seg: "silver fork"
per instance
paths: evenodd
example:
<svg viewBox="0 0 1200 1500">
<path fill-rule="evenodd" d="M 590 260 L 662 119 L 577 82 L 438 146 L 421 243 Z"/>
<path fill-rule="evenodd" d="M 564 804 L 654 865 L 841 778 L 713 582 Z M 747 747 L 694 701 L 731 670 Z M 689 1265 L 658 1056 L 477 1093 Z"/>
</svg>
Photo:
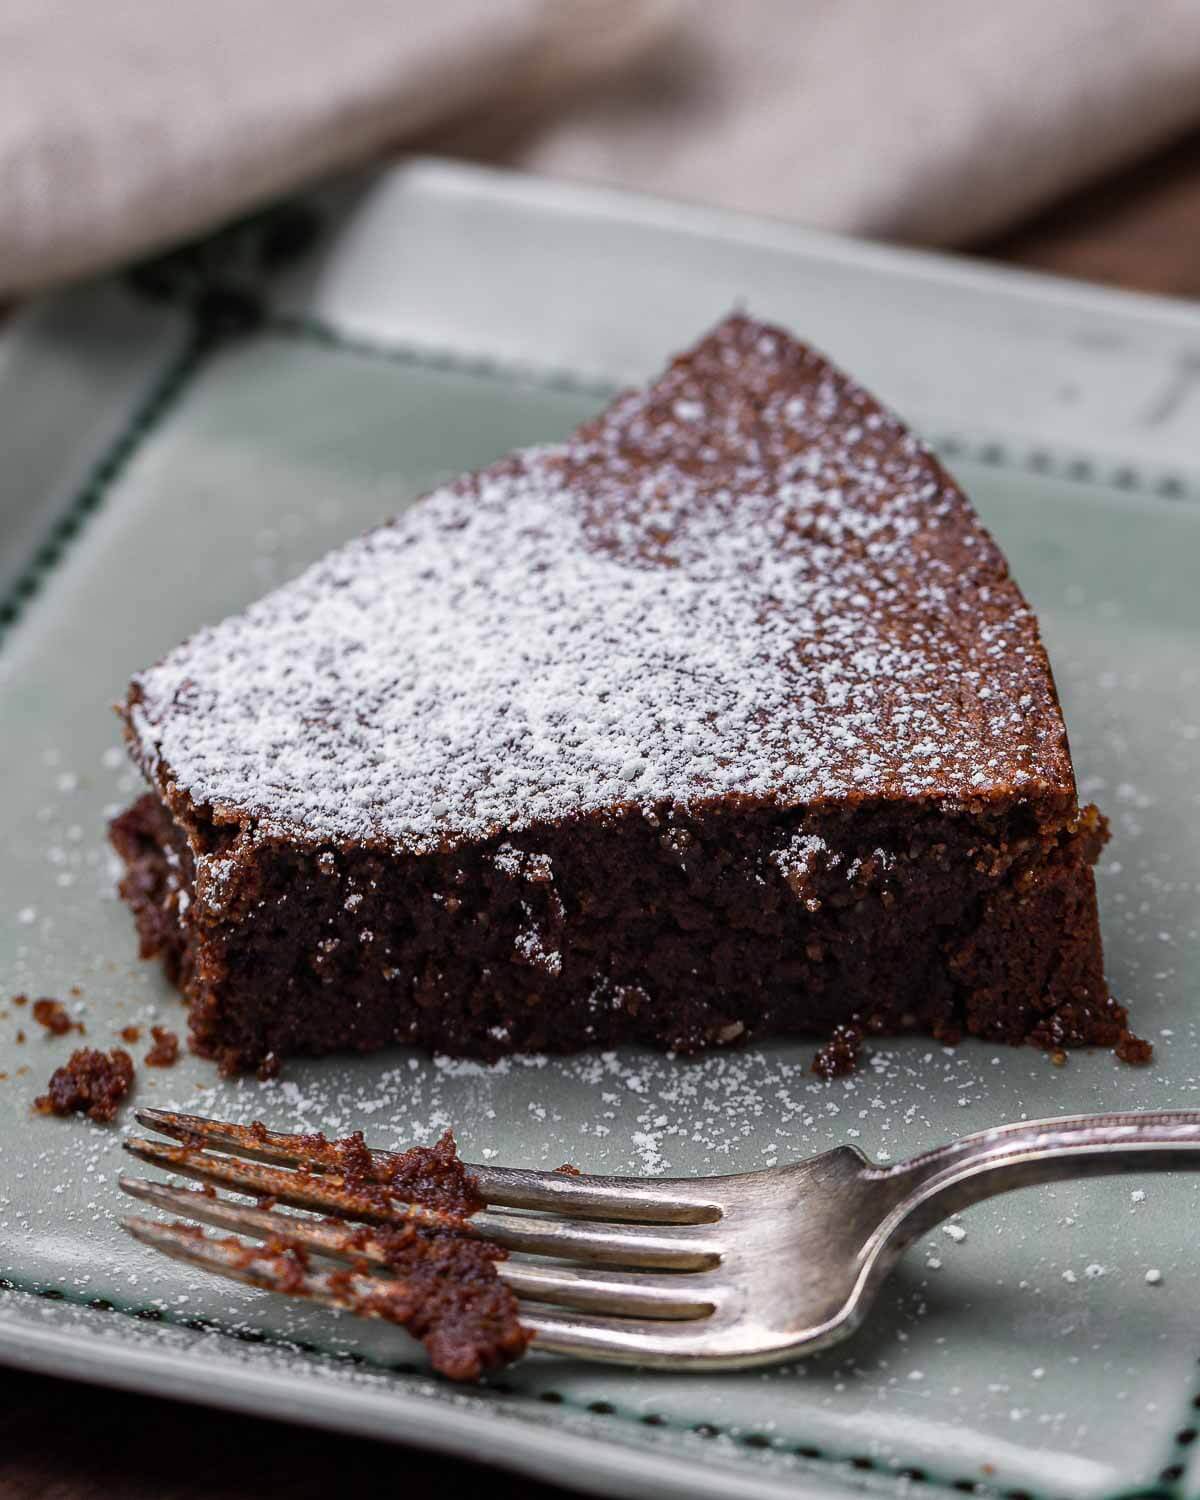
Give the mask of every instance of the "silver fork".
<svg viewBox="0 0 1200 1500">
<path fill-rule="evenodd" d="M 1200 1112 L 1167 1111 L 1067 1117 L 990 1129 L 899 1164 L 881 1167 L 846 1145 L 791 1165 L 735 1175 L 688 1179 L 636 1179 L 470 1165 L 487 1207 L 470 1221 L 481 1234 L 525 1258 L 502 1261 L 497 1270 L 519 1298 L 520 1318 L 538 1350 L 641 1366 L 686 1369 L 751 1367 L 815 1352 L 847 1336 L 860 1325 L 885 1278 L 909 1244 L 948 1217 L 990 1196 L 1033 1184 L 1135 1171 L 1200 1169 Z M 198 1117 L 142 1108 L 136 1116 L 143 1125 L 186 1145 L 131 1138 L 125 1148 L 145 1162 L 222 1188 L 327 1216 L 386 1224 L 439 1219 L 437 1211 L 408 1205 L 365 1212 L 349 1203 L 335 1176 L 312 1167 L 303 1137 L 254 1132 Z M 260 1242 L 280 1237 L 334 1260 L 385 1262 L 360 1230 L 348 1252 L 346 1230 L 325 1220 L 240 1203 L 201 1191 L 123 1176 L 124 1191 L 155 1206 Z M 124 1224 L 138 1239 L 193 1265 L 335 1306 L 354 1307 L 359 1276 L 310 1270 L 284 1278 L 269 1257 L 254 1261 L 192 1228 L 134 1217 Z M 382 1279 L 371 1274 L 361 1284 L 379 1289 Z M 393 1153 L 374 1152 L 384 1166 Z"/>
</svg>

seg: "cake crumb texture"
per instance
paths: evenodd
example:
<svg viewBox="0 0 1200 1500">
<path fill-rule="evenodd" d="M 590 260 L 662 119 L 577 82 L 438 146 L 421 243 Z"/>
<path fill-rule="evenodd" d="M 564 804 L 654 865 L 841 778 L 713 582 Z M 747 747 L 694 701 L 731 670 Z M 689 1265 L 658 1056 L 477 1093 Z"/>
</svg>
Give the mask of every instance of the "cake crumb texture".
<svg viewBox="0 0 1200 1500">
<path fill-rule="evenodd" d="M 34 1100 L 34 1110 L 39 1113 L 60 1116 L 85 1113 L 97 1123 L 108 1123 L 114 1118 L 120 1103 L 132 1086 L 134 1075 L 133 1063 L 127 1051 L 115 1047 L 106 1054 L 96 1049 L 82 1048 L 73 1052 L 65 1065 L 54 1070 L 45 1093 Z"/>
</svg>

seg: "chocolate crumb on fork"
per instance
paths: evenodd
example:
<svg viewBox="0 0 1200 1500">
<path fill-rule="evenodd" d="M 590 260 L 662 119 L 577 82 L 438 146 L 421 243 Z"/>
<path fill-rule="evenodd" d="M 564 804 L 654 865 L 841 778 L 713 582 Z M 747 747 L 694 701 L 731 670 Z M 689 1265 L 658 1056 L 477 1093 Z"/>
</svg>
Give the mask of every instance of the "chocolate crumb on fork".
<svg viewBox="0 0 1200 1500">
<path fill-rule="evenodd" d="M 125 1143 L 133 1155 L 177 1174 L 203 1179 L 205 1189 L 181 1189 L 122 1180 L 126 1190 L 155 1205 L 242 1234 L 258 1235 L 257 1246 L 233 1237 L 214 1239 L 193 1226 L 134 1220 L 128 1226 L 135 1235 L 159 1248 L 256 1286 L 291 1293 L 403 1326 L 425 1345 L 435 1370 L 455 1380 L 473 1380 L 523 1354 L 529 1338 L 518 1322 L 516 1298 L 495 1272 L 507 1250 L 480 1234 L 471 1219 L 484 1206 L 448 1132 L 434 1145 L 395 1154 L 369 1153 L 359 1133 L 331 1142 L 322 1135 L 279 1137 L 258 1126 L 208 1129 L 206 1123 L 146 1110 L 137 1118 L 180 1137 L 178 1146 L 135 1140 Z M 269 1207 L 250 1208 L 214 1196 L 213 1184 L 271 1203 L 311 1209 L 352 1223 L 284 1217 Z M 238 1154 L 213 1157 L 206 1149 L 213 1146 Z"/>
</svg>

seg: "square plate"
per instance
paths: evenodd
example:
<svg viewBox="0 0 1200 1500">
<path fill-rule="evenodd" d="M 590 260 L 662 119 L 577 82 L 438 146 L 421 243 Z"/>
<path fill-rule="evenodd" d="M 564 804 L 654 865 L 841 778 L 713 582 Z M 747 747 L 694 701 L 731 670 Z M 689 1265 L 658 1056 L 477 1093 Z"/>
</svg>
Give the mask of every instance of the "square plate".
<svg viewBox="0 0 1200 1500">
<path fill-rule="evenodd" d="M 378 1145 L 427 1140 L 452 1122 L 468 1159 L 681 1175 L 749 1169 L 848 1142 L 892 1160 L 990 1124 L 1078 1111 L 1196 1104 L 1199 1083 L 1197 895 L 1200 891 L 1200 611 L 1193 579 L 1200 538 L 1200 312 L 1178 305 L 810 234 L 795 228 L 433 162 L 416 162 L 342 195 L 315 250 L 261 287 L 264 319 L 254 331 L 214 343 L 172 305 L 149 306 L 106 283 L 34 307 L 0 339 L 0 481 L 4 858 L 0 890 L 0 1356 L 9 1362 L 442 1448 L 612 1495 L 832 1496 L 856 1490 L 1084 1497 L 1200 1493 L 1200 1472 L 1187 1469 L 1200 1390 L 1198 1181 L 1182 1175 L 1029 1191 L 971 1210 L 961 1242 L 936 1232 L 910 1253 L 863 1332 L 826 1356 L 764 1373 L 669 1377 L 533 1357 L 479 1390 L 459 1391 L 427 1379 L 414 1346 L 397 1332 L 197 1276 L 126 1239 L 118 1227 L 119 1130 L 30 1118 L 30 1102 L 71 1042 L 47 1039 L 8 995 L 58 995 L 83 1017 L 91 1044 L 110 1046 L 123 1026 L 183 1019 L 157 968 L 137 962 L 130 918 L 115 898 L 103 822 L 138 790 L 109 708 L 133 670 L 450 474 L 573 427 L 620 382 L 649 375 L 737 302 L 821 345 L 939 444 L 1002 544 L 1041 618 L 1066 705 L 1082 786 L 1114 819 L 1099 878 L 1111 980 L 1159 1051 L 1147 1070 L 1092 1052 L 1056 1069 L 1036 1051 L 885 1040 L 858 1078 L 820 1083 L 807 1072 L 813 1045 L 775 1044 L 683 1062 L 634 1051 L 479 1067 L 404 1053 L 290 1064 L 279 1082 L 225 1081 L 190 1056 L 169 1072 L 138 1069 L 141 1101 L 338 1133 L 359 1127 Z"/>
</svg>

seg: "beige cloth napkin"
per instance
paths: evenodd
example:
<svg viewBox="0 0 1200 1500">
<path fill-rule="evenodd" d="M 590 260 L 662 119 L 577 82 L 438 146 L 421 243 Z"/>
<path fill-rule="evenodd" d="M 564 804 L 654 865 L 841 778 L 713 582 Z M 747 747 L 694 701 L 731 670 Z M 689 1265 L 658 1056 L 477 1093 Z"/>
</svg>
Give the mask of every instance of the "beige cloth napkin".
<svg viewBox="0 0 1200 1500">
<path fill-rule="evenodd" d="M 319 177 L 423 137 L 450 120 L 557 97 L 612 72 L 658 37 L 675 6 L 662 0 L 0 0 L 0 293 L 44 285 L 191 235 Z"/>
<path fill-rule="evenodd" d="M 956 244 L 993 230 L 1200 122 L 1200 0 L 701 0 L 0 0 L 0 292 L 30 288 L 123 260 L 188 236 L 335 170 L 411 144 L 450 144 L 545 172 L 618 183 L 861 233 Z"/>
<path fill-rule="evenodd" d="M 518 159 L 533 170 L 599 180 L 795 219 L 819 227 L 934 244 L 959 244 L 999 230 L 1074 188 L 1128 163 L 1200 122 L 1200 0 L 692 0 L 679 46 L 659 55 L 621 90 L 596 95 L 557 119 Z"/>
</svg>

